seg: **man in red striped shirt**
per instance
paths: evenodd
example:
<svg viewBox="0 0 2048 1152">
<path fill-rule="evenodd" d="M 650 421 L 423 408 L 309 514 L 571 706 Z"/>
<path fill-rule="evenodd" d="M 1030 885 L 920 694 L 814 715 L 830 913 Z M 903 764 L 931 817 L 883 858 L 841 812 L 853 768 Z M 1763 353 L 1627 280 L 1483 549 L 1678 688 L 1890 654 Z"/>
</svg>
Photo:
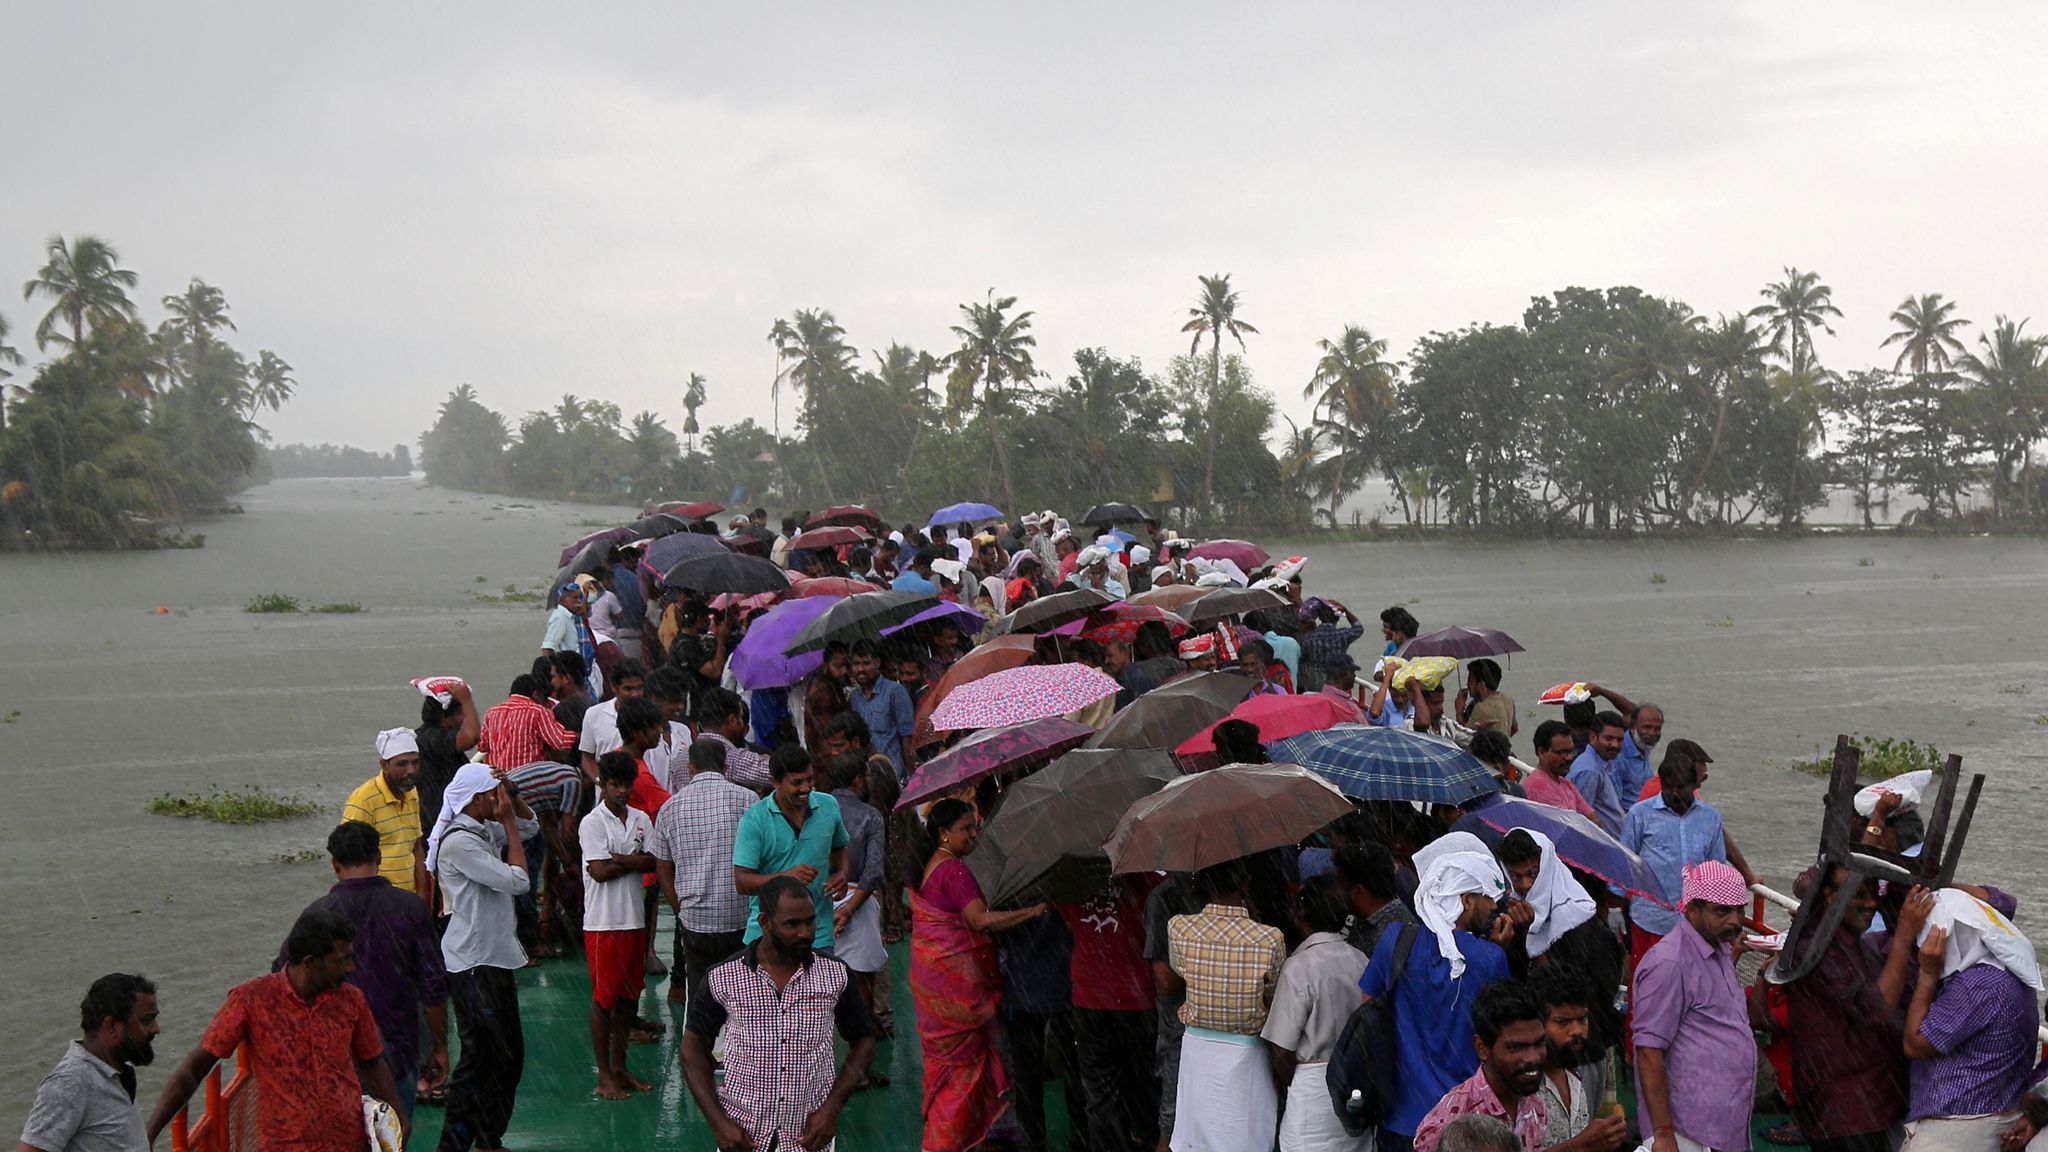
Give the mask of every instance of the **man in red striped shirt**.
<svg viewBox="0 0 2048 1152">
<path fill-rule="evenodd" d="M 543 690 L 531 675 L 523 674 L 513 681 L 508 698 L 487 711 L 483 717 L 478 747 L 490 765 L 502 772 L 544 760 L 557 759 L 547 753 L 575 748 L 577 735 L 559 723 L 550 709 L 538 700 Z"/>
</svg>

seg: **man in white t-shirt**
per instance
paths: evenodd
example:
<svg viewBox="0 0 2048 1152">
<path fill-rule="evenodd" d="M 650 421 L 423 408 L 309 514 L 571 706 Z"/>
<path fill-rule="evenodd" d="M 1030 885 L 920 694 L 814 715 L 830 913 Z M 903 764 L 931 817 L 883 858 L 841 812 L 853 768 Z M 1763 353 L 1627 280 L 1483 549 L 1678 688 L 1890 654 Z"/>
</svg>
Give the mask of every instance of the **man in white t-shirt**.
<svg viewBox="0 0 2048 1152">
<path fill-rule="evenodd" d="M 646 950 L 644 877 L 656 867 L 649 848 L 654 830 L 647 814 L 626 804 L 641 769 L 631 752 L 613 751 L 599 758 L 600 803 L 579 823 L 579 838 L 587 877 L 584 889 L 584 938 L 593 996 L 591 1027 L 598 1074 L 597 1096 L 609 1100 L 628 1099 L 632 1091 L 649 1091 L 654 1086 L 631 1075 L 626 1063 L 628 1034 L 635 1021 L 644 978 Z"/>
<path fill-rule="evenodd" d="M 619 749 L 623 742 L 618 728 L 617 717 L 619 702 L 623 699 L 642 697 L 648 670 L 638 661 L 627 657 L 614 665 L 612 672 L 614 696 L 589 708 L 585 713 L 578 741 L 581 764 L 586 780 L 597 781 L 597 759 L 606 753 Z M 665 755 L 658 766 L 651 757 L 647 766 L 658 782 L 666 779 L 667 765 Z"/>
</svg>

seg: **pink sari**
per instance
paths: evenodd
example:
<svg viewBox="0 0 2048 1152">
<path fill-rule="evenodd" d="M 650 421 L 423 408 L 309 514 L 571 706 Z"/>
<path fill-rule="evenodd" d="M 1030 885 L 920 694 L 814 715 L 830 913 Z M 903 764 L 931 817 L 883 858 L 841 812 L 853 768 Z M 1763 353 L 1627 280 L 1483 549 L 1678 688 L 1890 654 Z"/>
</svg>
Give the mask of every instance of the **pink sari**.
<svg viewBox="0 0 2048 1152">
<path fill-rule="evenodd" d="M 995 947 L 988 938 L 969 929 L 960 913 L 947 911 L 912 888 L 908 895 L 913 918 L 910 980 L 922 1050 L 924 1077 L 924 1152 L 965 1152 L 984 1142 L 1005 1107 L 1006 1077 L 994 1044 L 994 1024 L 1001 1000 L 1001 983 Z"/>
</svg>

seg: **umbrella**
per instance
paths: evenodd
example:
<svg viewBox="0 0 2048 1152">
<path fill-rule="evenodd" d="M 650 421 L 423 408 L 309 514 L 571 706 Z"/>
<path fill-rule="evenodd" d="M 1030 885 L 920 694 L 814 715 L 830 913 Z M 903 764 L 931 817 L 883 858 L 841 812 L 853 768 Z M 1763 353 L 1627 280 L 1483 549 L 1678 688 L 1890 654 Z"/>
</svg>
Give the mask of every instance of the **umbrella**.
<svg viewBox="0 0 2048 1152">
<path fill-rule="evenodd" d="M 642 565 L 658 576 L 687 557 L 701 555 L 723 555 L 730 551 L 718 537 L 704 533 L 678 532 L 659 538 L 649 545 L 642 558 Z"/>
<path fill-rule="evenodd" d="M 939 705 L 957 688 L 994 673 L 1027 664 L 1034 657 L 1035 637 L 1028 635 L 998 636 L 976 647 L 957 660 L 955 664 L 930 685 L 918 702 L 912 742 L 912 748 L 920 748 L 941 739 L 941 734 L 931 724 L 930 717 Z"/>
<path fill-rule="evenodd" d="M 789 540 L 790 549 L 824 549 L 868 542 L 874 538 L 865 528 L 846 526 L 827 526 L 805 530 Z"/>
<path fill-rule="evenodd" d="M 964 502 L 947 506 L 936 511 L 928 522 L 927 526 L 948 525 L 998 519 L 1002 519 L 1003 513 L 992 505 L 983 503 Z"/>
<path fill-rule="evenodd" d="M 620 541 L 602 536 L 586 543 L 566 565 L 566 575 L 563 580 L 573 579 L 575 575 L 582 573 L 594 574 L 607 567 L 610 553 Z"/>
<path fill-rule="evenodd" d="M 635 537 L 659 538 L 686 531 L 689 526 L 686 520 L 671 514 L 657 512 L 635 521 L 629 526 Z"/>
<path fill-rule="evenodd" d="M 1135 604 L 1160 607 L 1185 616 L 1184 608 L 1217 590 L 1215 588 L 1190 585 L 1169 585 L 1144 592 L 1130 597 L 1129 602 Z"/>
<path fill-rule="evenodd" d="M 1524 651 L 1523 647 L 1507 634 L 1497 630 L 1453 626 L 1413 637 L 1403 645 L 1397 654 L 1405 658 L 1433 656 L 1467 659 Z"/>
<path fill-rule="evenodd" d="M 967 861 L 991 907 L 1040 901 L 1080 903 L 1090 899 L 1108 883 L 1111 873 L 1102 845 L 1131 804 L 1158 791 L 1179 776 L 1169 755 L 1156 749 L 1074 750 L 1011 786 L 995 816 L 989 820 Z"/>
<path fill-rule="evenodd" d="M 631 527 L 621 526 L 592 533 L 580 538 L 563 549 L 558 560 L 558 566 L 569 566 L 572 560 L 587 547 L 599 541 L 616 543 L 637 538 L 638 534 Z"/>
<path fill-rule="evenodd" d="M 740 686 L 750 691 L 793 685 L 818 668 L 824 660 L 821 653 L 808 653 L 790 656 L 783 652 L 798 633 L 841 601 L 827 598 L 809 598 L 786 601 L 771 608 L 749 626 L 746 634 L 730 653 L 729 667 Z"/>
<path fill-rule="evenodd" d="M 669 514 L 688 520 L 695 520 L 713 516 L 725 510 L 725 505 L 713 502 L 691 502 L 672 501 L 656 504 L 654 511 Z"/>
<path fill-rule="evenodd" d="M 883 628 L 880 633 L 884 636 L 890 636 L 920 624 L 943 620 L 951 622 L 965 634 L 970 636 L 979 631 L 986 623 L 988 618 L 972 608 L 953 602 L 942 602 L 936 606 L 922 611 L 900 623 Z"/>
<path fill-rule="evenodd" d="M 790 586 L 787 574 L 780 568 L 760 557 L 731 553 L 723 555 L 704 555 L 685 557 L 663 573 L 663 582 L 706 595 L 727 592 L 743 594 L 786 591 Z"/>
<path fill-rule="evenodd" d="M 767 607 L 776 602 L 778 593 L 763 593 L 751 595 L 738 595 L 731 593 L 721 593 L 711 598 L 709 607 L 718 611 L 737 608 L 744 612 Z"/>
<path fill-rule="evenodd" d="M 880 515 L 865 506 L 857 505 L 831 507 L 812 514 L 805 522 L 803 526 L 806 531 L 823 527 L 836 526 L 861 527 L 866 529 L 872 534 L 880 534 L 886 527 Z"/>
<path fill-rule="evenodd" d="M 1163 608 L 1118 601 L 1091 612 L 1081 624 L 1081 636 L 1099 643 L 1118 640 L 1127 644 L 1133 642 L 1142 624 L 1149 622 L 1163 623 L 1175 637 L 1186 632 L 1189 626 L 1184 619 Z"/>
<path fill-rule="evenodd" d="M 1458 805 L 1498 789 L 1499 785 L 1481 761 L 1448 741 L 1397 729 L 1348 724 L 1276 741 L 1267 750 L 1273 758 L 1300 763 L 1333 782 L 1347 795 L 1362 800 L 1395 800 Z"/>
<path fill-rule="evenodd" d="M 1561 861 L 1636 895 L 1670 906 L 1659 879 L 1645 862 L 1580 813 L 1521 798 L 1506 796 L 1475 811 L 1481 820 L 1504 833 L 1519 827 L 1542 833 L 1553 841 Z"/>
<path fill-rule="evenodd" d="M 997 635 L 1019 632 L 1043 632 L 1083 619 L 1095 610 L 1115 603 L 1115 599 L 1099 589 L 1081 588 L 1039 597 L 1022 607 L 998 619 L 993 626 Z"/>
<path fill-rule="evenodd" d="M 1205 628 L 1223 620 L 1259 610 L 1288 607 L 1288 601 L 1277 593 L 1268 589 L 1228 587 L 1215 589 L 1180 612 L 1196 628 Z"/>
<path fill-rule="evenodd" d="M 865 580 L 851 577 L 830 577 L 806 578 L 792 574 L 792 595 L 796 597 L 832 596 L 843 597 L 881 590 L 882 586 Z"/>
<path fill-rule="evenodd" d="M 1121 523 L 1133 523 L 1145 521 L 1151 518 L 1149 514 L 1133 505 L 1126 503 L 1112 502 L 1093 506 L 1080 520 L 1080 524 L 1105 526 Z"/>
<path fill-rule="evenodd" d="M 1265 549 L 1248 541 L 1228 538 L 1201 542 L 1189 549 L 1189 557 L 1214 560 L 1227 559 L 1238 565 L 1244 572 L 1249 573 L 1266 565 L 1271 558 Z"/>
<path fill-rule="evenodd" d="M 1331 697 L 1318 693 L 1302 695 L 1281 695 L 1263 694 L 1244 700 L 1233 708 L 1229 714 L 1183 740 L 1174 750 L 1181 755 L 1194 755 L 1214 751 L 1214 729 L 1221 719 L 1242 719 L 1258 727 L 1260 743 L 1269 743 L 1305 733 L 1334 727 L 1353 719 L 1356 714 Z"/>
<path fill-rule="evenodd" d="M 1197 672 L 1174 678 L 1125 707 L 1086 745 L 1090 748 L 1171 748 L 1201 728 L 1227 716 L 1232 708 L 1244 700 L 1253 686 L 1251 679 L 1235 671 Z"/>
<path fill-rule="evenodd" d="M 1115 693 L 1120 688 L 1116 680 L 1082 663 L 1050 665 L 1028 665 L 994 673 L 955 689 L 931 715 L 932 727 L 942 730 L 993 727 L 1079 711 Z"/>
<path fill-rule="evenodd" d="M 773 543 L 773 539 L 764 539 L 758 534 L 750 532 L 741 532 L 733 535 L 720 537 L 727 547 L 735 553 L 764 558 L 769 555 Z"/>
<path fill-rule="evenodd" d="M 917 591 L 875 590 L 847 597 L 833 604 L 795 635 L 784 649 L 786 656 L 821 650 L 834 641 L 850 644 L 859 639 L 877 639 L 885 627 L 902 622 L 938 604 L 936 597 Z"/>
<path fill-rule="evenodd" d="M 918 768 L 906 783 L 895 807 L 900 809 L 953 792 L 1006 769 L 1027 767 L 1042 763 L 1074 748 L 1093 734 L 1091 728 L 1055 715 L 1016 724 L 983 729 Z"/>
<path fill-rule="evenodd" d="M 1294 844 L 1356 809 L 1333 785 L 1298 765 L 1277 763 L 1260 765 L 1238 764 L 1175 779 L 1160 791 L 1131 804 L 1104 845 L 1115 873 L 1154 871 L 1194 872 L 1272 848 Z"/>
</svg>

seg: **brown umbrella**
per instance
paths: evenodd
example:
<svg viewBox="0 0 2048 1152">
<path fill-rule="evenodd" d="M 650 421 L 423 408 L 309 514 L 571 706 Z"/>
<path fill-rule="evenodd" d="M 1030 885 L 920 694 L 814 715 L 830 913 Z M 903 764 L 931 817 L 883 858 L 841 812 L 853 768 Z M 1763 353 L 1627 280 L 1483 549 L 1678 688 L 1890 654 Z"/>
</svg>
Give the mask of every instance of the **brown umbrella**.
<svg viewBox="0 0 2048 1152">
<path fill-rule="evenodd" d="M 920 748 L 942 739 L 945 734 L 933 728 L 930 722 L 931 715 L 950 693 L 960 686 L 999 671 L 1024 665 L 1032 659 L 1036 638 L 1028 633 L 1011 636 L 1000 636 L 978 646 L 961 658 L 927 689 L 919 701 L 915 715 L 912 748 Z"/>
<path fill-rule="evenodd" d="M 1083 902 L 1095 895 L 1109 879 L 1109 864 L 1101 845 L 1130 804 L 1155 792 L 1179 776 L 1170 755 L 1156 749 L 1086 749 L 1073 751 L 1012 785 L 967 860 L 992 907 L 1007 907 L 1034 901 Z"/>
<path fill-rule="evenodd" d="M 1355 808 L 1336 787 L 1307 769 L 1291 764 L 1238 765 L 1178 778 L 1157 793 L 1132 803 L 1104 846 L 1115 873 L 1158 871 L 1192 872 L 1300 841 Z"/>
<path fill-rule="evenodd" d="M 1129 603 L 1156 606 L 1186 616 L 1182 609 L 1210 594 L 1216 588 L 1191 585 L 1169 585 L 1138 594 L 1129 598 Z"/>
</svg>

